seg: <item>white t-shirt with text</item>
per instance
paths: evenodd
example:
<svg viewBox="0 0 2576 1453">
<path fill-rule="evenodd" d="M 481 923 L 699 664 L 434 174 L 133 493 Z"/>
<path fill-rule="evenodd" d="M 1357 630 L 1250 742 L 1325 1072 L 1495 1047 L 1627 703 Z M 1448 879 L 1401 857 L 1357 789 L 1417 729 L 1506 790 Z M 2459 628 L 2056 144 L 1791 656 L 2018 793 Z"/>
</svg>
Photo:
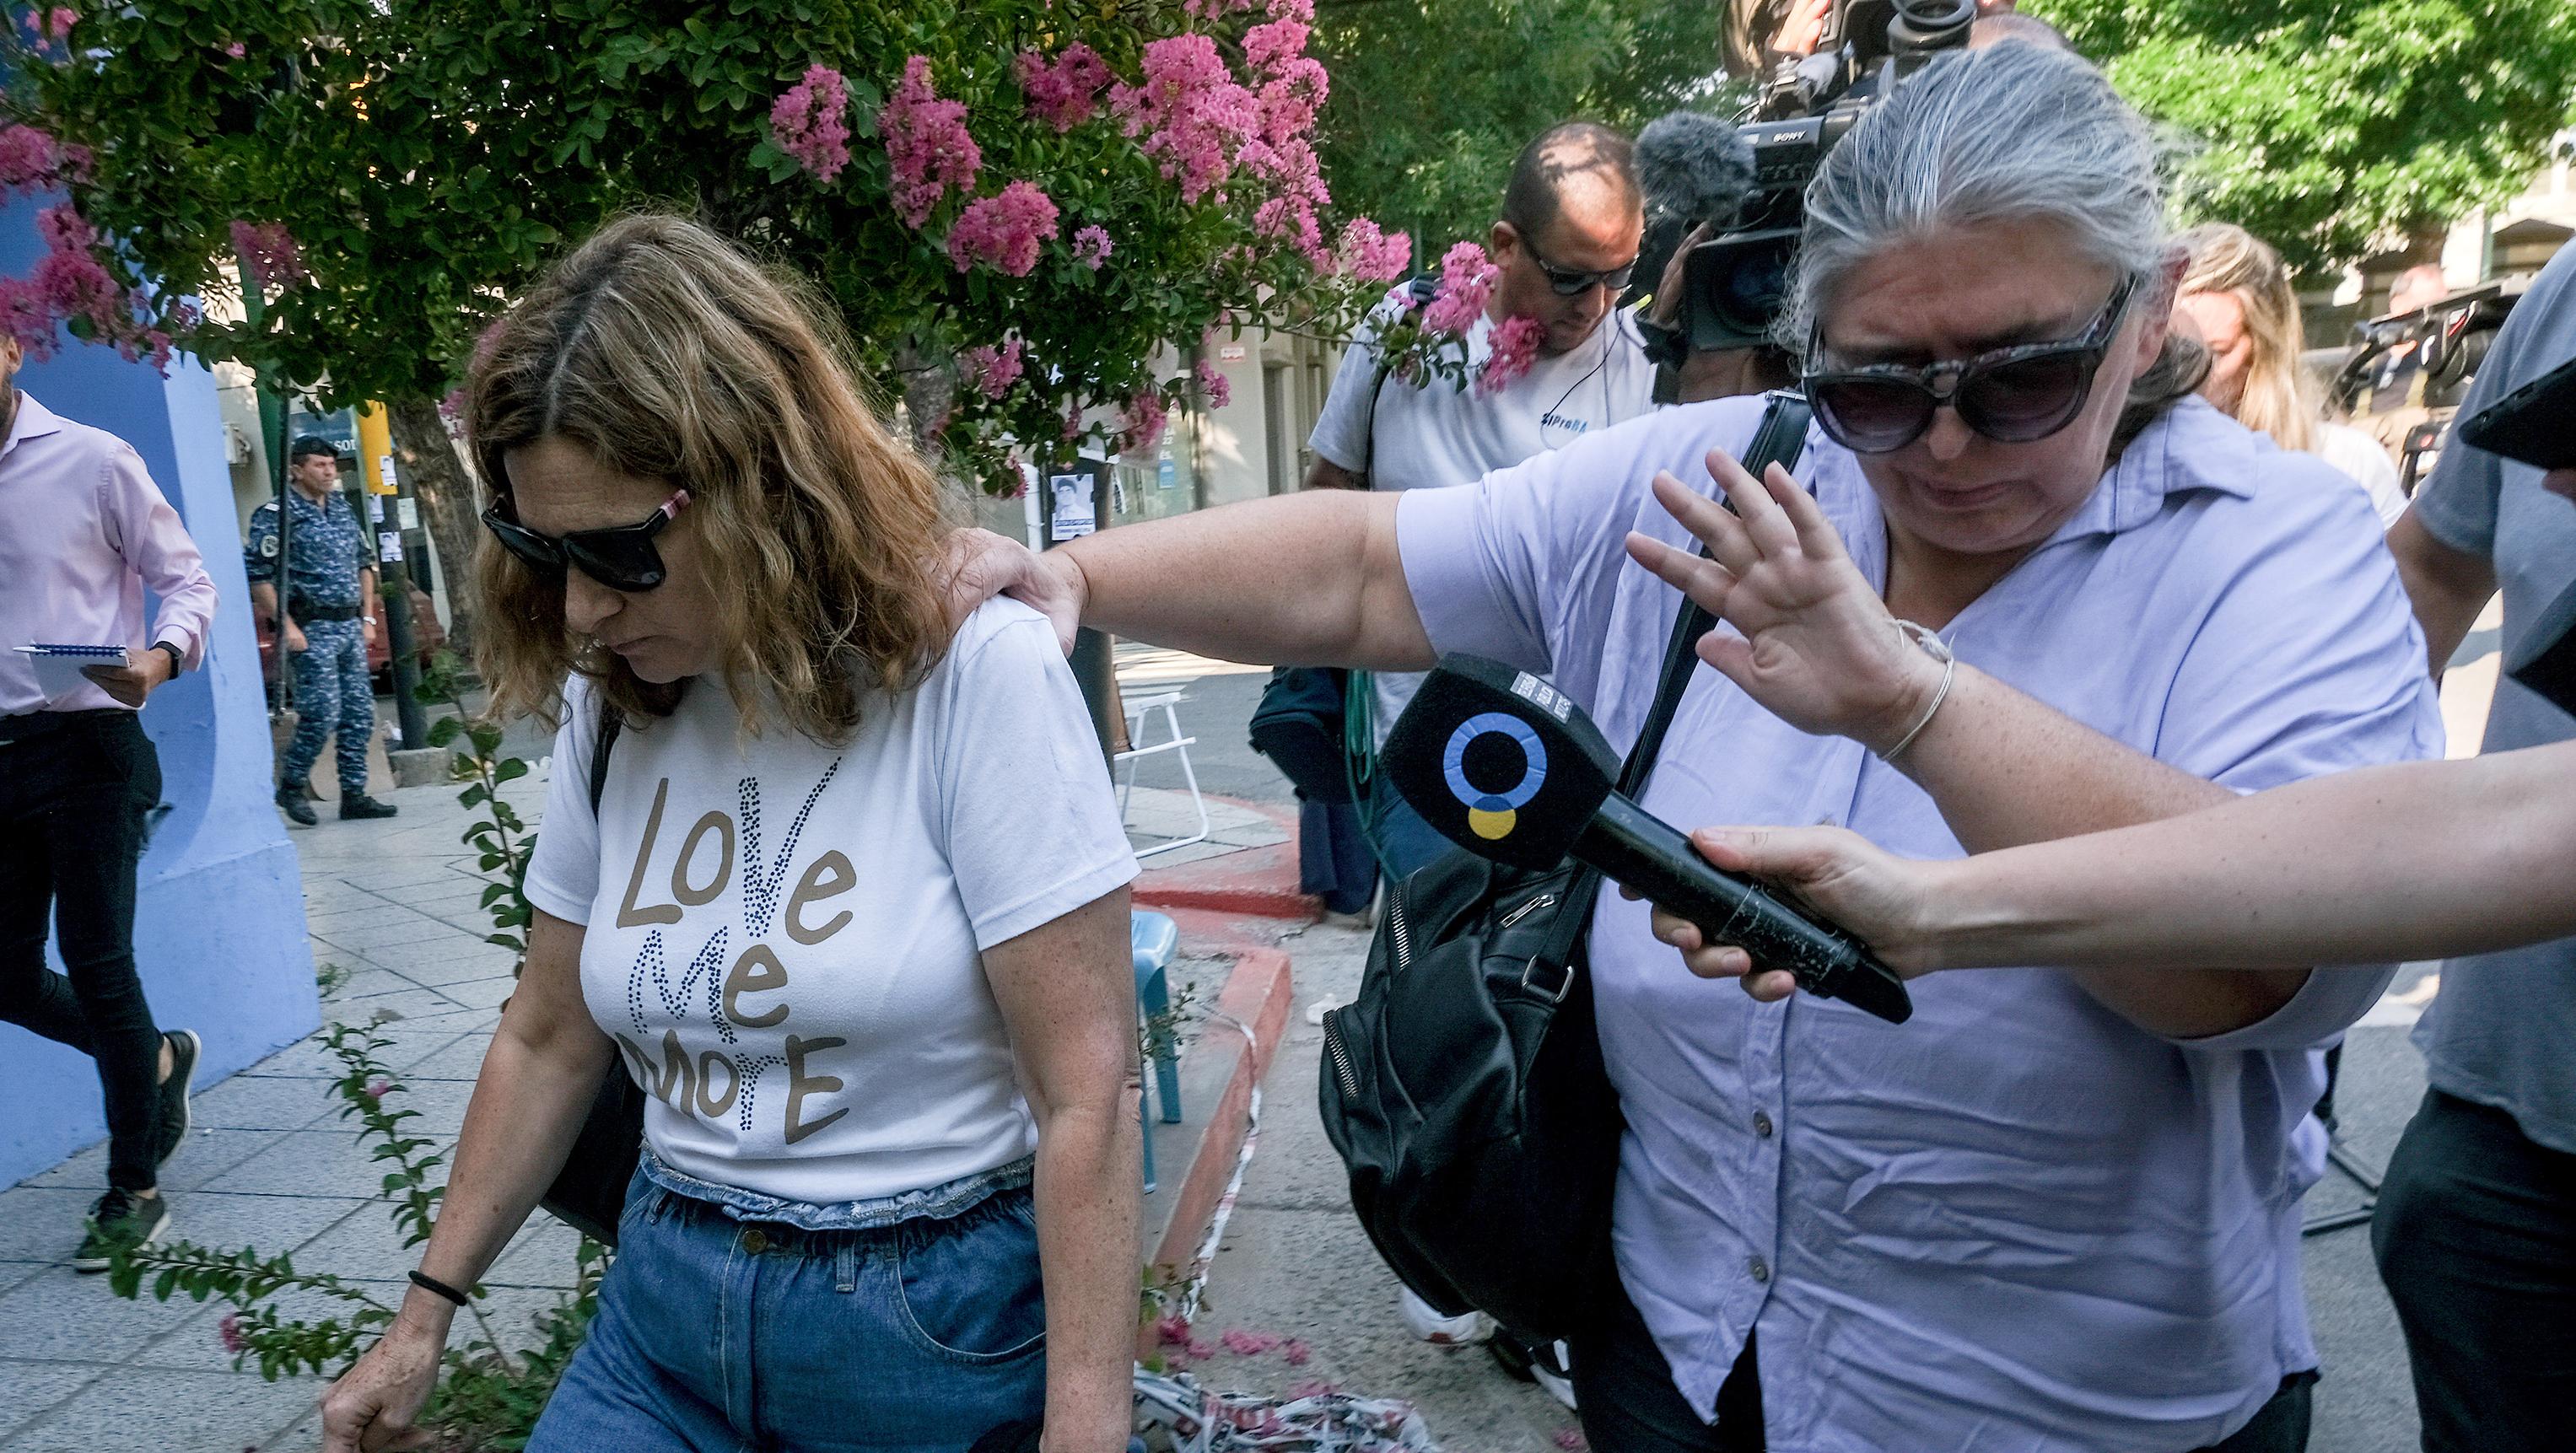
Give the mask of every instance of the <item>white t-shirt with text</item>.
<svg viewBox="0 0 2576 1453">
<path fill-rule="evenodd" d="M 525 882 L 531 904 L 585 927 L 581 986 L 589 1009 L 647 1093 L 647 1144 L 677 1172 L 770 1196 L 827 1205 L 935 1186 L 1031 1155 L 1035 1125 L 1017 1087 L 1011 1046 L 979 954 L 1124 886 L 1136 871 L 1085 706 L 1046 621 L 1020 604 L 998 599 L 978 609 L 914 690 L 864 693 L 860 726 L 846 746 L 824 746 L 773 721 L 750 737 L 716 678 L 693 681 L 672 716 L 625 729 L 616 742 L 597 819 L 587 799 L 599 710 L 584 681 L 569 683 L 542 829 Z"/>
</svg>

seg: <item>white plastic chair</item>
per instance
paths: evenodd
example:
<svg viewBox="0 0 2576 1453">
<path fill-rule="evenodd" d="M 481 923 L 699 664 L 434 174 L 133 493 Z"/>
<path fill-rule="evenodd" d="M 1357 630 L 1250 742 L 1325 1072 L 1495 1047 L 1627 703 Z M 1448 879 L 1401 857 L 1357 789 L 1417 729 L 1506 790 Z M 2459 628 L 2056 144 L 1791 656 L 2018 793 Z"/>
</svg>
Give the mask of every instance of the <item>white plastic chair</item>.
<svg viewBox="0 0 2576 1453">
<path fill-rule="evenodd" d="M 1113 755 L 1119 774 L 1119 803 L 1123 820 L 1127 812 L 1138 759 L 1165 753 L 1176 754 L 1199 821 L 1195 835 L 1174 839 L 1135 852 L 1138 859 L 1203 842 L 1211 835 L 1211 821 L 1187 751 L 1196 738 L 1184 735 L 1177 721 L 1176 705 L 1187 699 L 1183 693 L 1175 691 L 1125 699 L 1123 708 L 1128 721 L 1129 749 Z M 1168 732 L 1163 740 L 1144 742 L 1145 718 L 1158 710 L 1164 715 Z"/>
</svg>

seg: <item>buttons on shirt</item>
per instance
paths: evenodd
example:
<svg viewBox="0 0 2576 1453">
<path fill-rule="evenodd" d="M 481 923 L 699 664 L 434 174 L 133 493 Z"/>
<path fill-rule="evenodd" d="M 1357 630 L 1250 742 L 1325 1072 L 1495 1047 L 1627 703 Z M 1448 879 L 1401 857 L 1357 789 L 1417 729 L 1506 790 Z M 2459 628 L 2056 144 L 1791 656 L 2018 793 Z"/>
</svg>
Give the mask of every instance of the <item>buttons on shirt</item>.
<svg viewBox="0 0 2576 1453">
<path fill-rule="evenodd" d="M 1769 1138 L 1774 1134 L 1774 1124 L 1767 1112 L 1757 1110 L 1752 1117 L 1753 1129 L 1758 1137 Z"/>
<path fill-rule="evenodd" d="M 1757 1255 L 1749 1259 L 1749 1272 L 1756 1283 L 1767 1284 L 1771 1276 L 1771 1271 L 1765 1259 Z"/>
<path fill-rule="evenodd" d="M 745 1230 L 742 1236 L 741 1244 L 745 1252 L 754 1255 L 758 1255 L 766 1251 L 770 1244 L 770 1239 L 764 1231 L 757 1227 L 750 1227 Z"/>
</svg>

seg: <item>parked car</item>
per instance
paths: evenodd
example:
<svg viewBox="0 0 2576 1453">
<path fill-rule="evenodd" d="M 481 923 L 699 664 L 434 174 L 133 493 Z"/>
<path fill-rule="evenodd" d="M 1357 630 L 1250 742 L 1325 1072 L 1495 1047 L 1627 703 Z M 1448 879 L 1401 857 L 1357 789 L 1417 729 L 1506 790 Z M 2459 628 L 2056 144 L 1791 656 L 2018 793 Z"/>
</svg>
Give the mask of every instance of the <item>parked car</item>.
<svg viewBox="0 0 2576 1453">
<path fill-rule="evenodd" d="M 426 668 L 437 652 L 444 648 L 446 637 L 430 597 L 415 584 L 411 589 L 413 625 L 419 663 Z M 380 695 L 391 691 L 390 626 L 380 618 L 375 640 L 367 648 L 368 667 L 374 688 Z M 264 617 L 255 623 L 263 681 L 273 699 L 277 688 L 278 670 L 274 634 Z"/>
</svg>

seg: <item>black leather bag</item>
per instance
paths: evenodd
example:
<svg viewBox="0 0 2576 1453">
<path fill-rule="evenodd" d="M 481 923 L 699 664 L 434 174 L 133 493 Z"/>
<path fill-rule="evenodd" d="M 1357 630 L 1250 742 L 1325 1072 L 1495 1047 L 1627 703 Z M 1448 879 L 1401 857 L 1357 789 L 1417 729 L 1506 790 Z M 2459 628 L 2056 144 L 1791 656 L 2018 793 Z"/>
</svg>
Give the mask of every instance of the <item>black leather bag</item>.
<svg viewBox="0 0 2576 1453">
<path fill-rule="evenodd" d="M 644 1094 L 620 1059 L 613 1057 L 565 1164 L 540 1201 L 540 1207 L 583 1234 L 613 1248 L 616 1244 L 628 1186 L 640 1160 L 643 1132 Z M 603 703 L 603 715 L 589 778 L 588 797 L 596 820 L 606 783 L 609 758 L 619 732 L 620 717 Z"/>
<path fill-rule="evenodd" d="M 1327 1136 L 1346 1164 L 1354 1209 L 1381 1256 L 1406 1284 L 1446 1316 L 1479 1309 L 1522 1334 L 1550 1340 L 1576 1335 L 1611 1284 L 1610 1212 L 1623 1119 L 1600 1054 L 1590 979 L 1580 948 L 1601 878 L 1572 864 L 1532 874 L 1457 851 L 1416 872 L 1390 892 L 1355 1002 L 1327 1014 L 1320 1105 Z M 1620 790 L 1634 797 L 1642 788 L 1697 658 L 1692 648 L 1712 620 L 1686 600 L 1665 652 L 1656 698 L 1620 776 Z M 1795 467 L 1810 417 L 1803 400 L 1775 396 L 1745 462 L 1757 475 L 1771 461 Z"/>
</svg>

